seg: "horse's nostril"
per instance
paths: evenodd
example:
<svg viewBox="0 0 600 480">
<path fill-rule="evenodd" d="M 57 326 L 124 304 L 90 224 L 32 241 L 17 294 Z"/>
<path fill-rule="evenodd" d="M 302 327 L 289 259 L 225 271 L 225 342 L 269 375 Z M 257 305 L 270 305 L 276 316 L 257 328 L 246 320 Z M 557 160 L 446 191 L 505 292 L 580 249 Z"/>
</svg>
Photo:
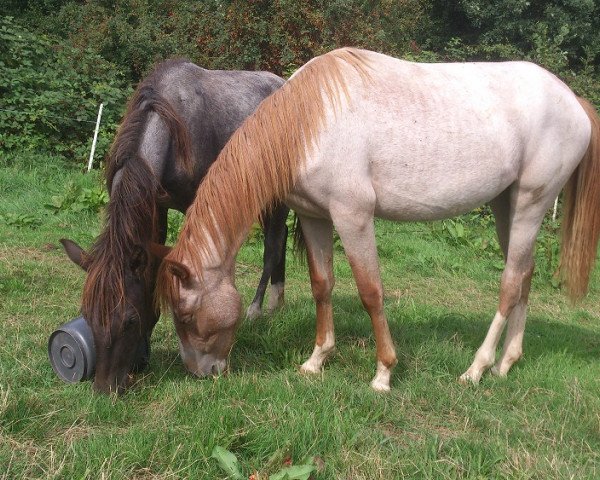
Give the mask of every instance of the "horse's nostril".
<svg viewBox="0 0 600 480">
<path fill-rule="evenodd" d="M 227 370 L 227 365 L 225 361 L 221 360 L 218 360 L 212 365 L 211 370 L 212 375 L 216 376 L 225 374 Z"/>
</svg>

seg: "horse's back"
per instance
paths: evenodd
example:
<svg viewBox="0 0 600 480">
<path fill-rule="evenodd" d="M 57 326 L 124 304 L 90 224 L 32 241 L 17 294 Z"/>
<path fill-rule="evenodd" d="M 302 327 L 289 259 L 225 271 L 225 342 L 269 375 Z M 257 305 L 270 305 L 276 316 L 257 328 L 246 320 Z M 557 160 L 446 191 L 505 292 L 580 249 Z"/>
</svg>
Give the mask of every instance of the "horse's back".
<svg viewBox="0 0 600 480">
<path fill-rule="evenodd" d="M 220 151 L 233 133 L 249 115 L 253 113 L 261 102 L 272 93 L 283 85 L 284 80 L 274 74 L 263 71 L 240 71 L 204 70 L 201 83 L 203 96 L 206 110 L 211 114 L 212 118 L 211 122 L 219 142 Z"/>
<path fill-rule="evenodd" d="M 346 198 L 368 203 L 378 216 L 404 220 L 417 220 L 443 218 L 463 213 L 494 198 L 515 182 L 540 193 L 540 187 L 550 195 L 560 182 L 564 183 L 577 164 L 589 140 L 589 123 L 574 94 L 552 74 L 533 64 L 525 62 L 430 64 L 412 63 L 370 52 L 363 52 L 371 69 L 371 79 L 367 82 L 358 74 L 349 74 L 347 79 L 350 95 L 341 115 L 332 109 L 318 149 L 309 158 L 295 198 L 304 197 L 301 207 L 320 205 L 321 213 L 331 202 L 340 203 Z M 330 199 L 316 200 L 323 191 Z"/>
<path fill-rule="evenodd" d="M 284 80 L 269 72 L 209 70 L 185 60 L 170 60 L 160 64 L 148 78 L 157 94 L 166 100 L 177 113 L 183 125 L 189 133 L 194 164 L 194 170 L 192 175 L 177 164 L 177 157 L 171 147 L 171 130 L 159 113 L 155 112 L 150 113 L 143 131 L 139 150 L 140 156 L 153 170 L 172 199 L 174 207 L 184 211 L 192 201 L 199 182 L 233 133 L 258 106 L 260 102 L 283 84 Z"/>
<path fill-rule="evenodd" d="M 285 81 L 279 77 L 266 71 L 209 70 L 187 61 L 181 61 L 170 64 L 162 72 L 157 82 L 157 90 L 182 116 L 194 134 L 209 131 L 217 137 L 219 151 L 233 132 L 257 107 L 263 99 L 279 88 Z"/>
</svg>

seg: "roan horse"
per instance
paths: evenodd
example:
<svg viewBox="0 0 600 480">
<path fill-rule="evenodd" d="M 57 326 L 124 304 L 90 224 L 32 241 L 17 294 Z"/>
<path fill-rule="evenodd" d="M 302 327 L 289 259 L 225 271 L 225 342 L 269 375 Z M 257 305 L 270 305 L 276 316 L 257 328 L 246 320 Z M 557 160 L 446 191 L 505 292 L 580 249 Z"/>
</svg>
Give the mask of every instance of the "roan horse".
<svg viewBox="0 0 600 480">
<path fill-rule="evenodd" d="M 312 290 L 316 306 L 316 344 L 310 358 L 300 368 L 305 372 L 318 372 L 334 345 L 331 293 L 334 282 L 332 266 L 332 229 L 337 230 L 352 268 L 362 302 L 370 316 L 376 341 L 377 373 L 371 384 L 375 390 L 388 391 L 391 371 L 397 361 L 384 310 L 374 230 L 373 216 L 400 221 L 436 220 L 461 214 L 489 202 L 496 219 L 496 228 L 505 259 L 498 308 L 484 341 L 461 381 L 477 383 L 488 368 L 502 377 L 521 355 L 527 303 L 533 268 L 534 244 L 542 219 L 563 186 L 567 183 L 561 258 L 561 274 L 569 294 L 575 298 L 585 295 L 600 233 L 600 119 L 592 106 L 572 93 L 559 79 L 538 66 L 523 62 L 434 64 L 417 64 L 362 50 L 341 49 L 309 61 L 280 90 L 266 100 L 230 139 L 204 180 L 188 213 L 178 242 L 162 263 L 157 286 L 164 301 L 171 305 L 181 340 L 183 359 L 188 369 L 200 375 L 224 370 L 239 319 L 240 301 L 233 279 L 235 256 L 254 218 L 270 202 L 283 199 L 299 216 L 307 249 Z M 495 362 L 496 348 L 505 325 L 509 324 L 502 354 Z"/>
<path fill-rule="evenodd" d="M 124 391 L 130 379 L 130 373 L 140 341 L 148 339 L 159 316 L 153 297 L 158 261 L 145 249 L 150 242 L 165 243 L 168 207 L 184 212 L 192 202 L 198 185 L 231 135 L 260 102 L 283 84 L 283 79 L 266 72 L 220 71 L 207 70 L 184 60 L 170 60 L 160 64 L 138 87 L 132 98 L 111 150 L 106 171 L 106 177 L 110 197 L 104 229 L 89 252 L 85 252 L 73 242 L 66 240 L 62 242 L 69 257 L 87 271 L 82 300 L 81 312 L 92 328 L 97 355 L 94 389 L 101 392 Z M 255 299 L 249 310 L 250 317 L 259 314 L 269 277 L 273 284 L 268 306 L 274 310 L 283 299 L 287 207 L 280 203 L 262 217 L 265 236 L 264 269 Z"/>
</svg>

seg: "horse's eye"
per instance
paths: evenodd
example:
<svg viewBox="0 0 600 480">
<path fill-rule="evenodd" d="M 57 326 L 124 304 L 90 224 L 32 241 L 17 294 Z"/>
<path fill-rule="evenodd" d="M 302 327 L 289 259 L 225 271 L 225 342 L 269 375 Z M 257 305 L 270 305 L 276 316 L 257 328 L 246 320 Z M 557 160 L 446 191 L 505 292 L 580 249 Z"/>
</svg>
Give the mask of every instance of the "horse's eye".
<svg viewBox="0 0 600 480">
<path fill-rule="evenodd" d="M 124 329 L 128 329 L 134 327 L 138 322 L 138 316 L 136 315 L 131 315 L 125 319 L 123 323 L 123 327 Z"/>
<path fill-rule="evenodd" d="M 184 314 L 174 314 L 174 318 L 177 322 L 185 324 L 185 323 L 189 323 L 191 322 L 193 318 L 193 314 L 190 314 L 186 313 Z"/>
</svg>

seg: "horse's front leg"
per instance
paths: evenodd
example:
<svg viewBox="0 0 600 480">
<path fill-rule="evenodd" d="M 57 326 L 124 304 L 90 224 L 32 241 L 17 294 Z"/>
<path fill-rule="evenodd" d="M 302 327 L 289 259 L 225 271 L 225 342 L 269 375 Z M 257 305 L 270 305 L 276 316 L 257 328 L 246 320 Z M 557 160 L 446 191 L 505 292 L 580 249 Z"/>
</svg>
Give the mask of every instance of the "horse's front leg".
<svg viewBox="0 0 600 480">
<path fill-rule="evenodd" d="M 333 263 L 333 226 L 331 220 L 318 219 L 307 217 L 300 217 L 301 226 L 306 246 L 309 266 L 309 270 L 313 297 L 316 304 L 316 338 L 315 345 L 312 355 L 301 367 L 301 373 L 319 373 L 325 360 L 334 349 L 335 341 L 331 295 L 334 284 Z"/>
<path fill-rule="evenodd" d="M 373 215 L 360 209 L 349 211 L 343 208 L 334 213 L 334 223 L 342 241 L 346 254 L 349 260 L 363 306 L 370 316 L 376 342 L 377 370 L 376 375 L 371 383 L 372 388 L 378 391 L 389 391 L 391 372 L 397 361 L 396 353 L 383 307 L 383 289 L 380 274 L 376 245 Z"/>
</svg>

